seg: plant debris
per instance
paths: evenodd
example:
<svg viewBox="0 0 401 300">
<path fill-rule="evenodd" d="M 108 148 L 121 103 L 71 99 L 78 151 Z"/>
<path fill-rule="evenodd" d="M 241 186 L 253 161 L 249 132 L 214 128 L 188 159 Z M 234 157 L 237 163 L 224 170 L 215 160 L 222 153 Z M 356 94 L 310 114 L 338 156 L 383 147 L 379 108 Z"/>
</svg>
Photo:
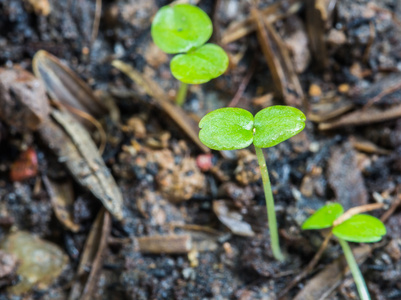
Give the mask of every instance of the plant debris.
<svg viewBox="0 0 401 300">
<path fill-rule="evenodd" d="M 379 1 L 267 0 L 173 1 L 198 6 L 212 19 L 213 34 L 207 42 L 219 45 L 228 54 L 229 64 L 225 73 L 205 84 L 189 86 L 185 103 L 178 108 L 173 101 L 180 87 L 170 72 L 170 56 L 158 49 L 151 38 L 151 24 L 158 10 L 172 1 L 142 0 L 92 1 L 0 0 L 0 40 L 0 242 L 5 243 L 19 234 L 25 238 L 24 246 L 57 245 L 56 259 L 50 262 L 55 271 L 24 289 L 13 289 L 26 282 L 18 271 L 24 261 L 11 251 L 0 249 L 0 299 L 183 299 L 320 299 L 354 299 L 357 294 L 354 283 L 340 262 L 341 251 L 335 242 L 327 241 L 324 233 L 302 231 L 301 226 L 308 216 L 329 201 L 341 203 L 346 208 L 362 205 L 383 206 L 382 220 L 387 227 L 387 235 L 370 249 L 353 247 L 366 261 L 360 268 L 373 299 L 400 299 L 401 235 L 400 191 L 401 173 L 401 75 L 401 2 L 394 0 Z M 304 131 L 289 141 L 265 150 L 276 210 L 280 245 L 287 259 L 284 263 L 274 262 L 270 245 L 262 183 L 255 153 L 251 147 L 240 151 L 211 151 L 199 141 L 198 121 L 209 112 L 222 107 L 239 107 L 254 113 L 270 105 L 296 105 L 307 117 Z"/>
</svg>

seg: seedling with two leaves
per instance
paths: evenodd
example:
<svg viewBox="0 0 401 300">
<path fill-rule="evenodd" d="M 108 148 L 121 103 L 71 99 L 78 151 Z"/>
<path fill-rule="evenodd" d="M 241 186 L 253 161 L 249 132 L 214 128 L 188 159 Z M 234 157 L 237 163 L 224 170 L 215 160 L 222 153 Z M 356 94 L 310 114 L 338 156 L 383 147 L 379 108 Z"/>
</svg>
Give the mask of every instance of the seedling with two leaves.
<svg viewBox="0 0 401 300">
<path fill-rule="evenodd" d="M 383 223 L 378 219 L 372 216 L 364 214 L 354 214 L 358 209 L 357 207 L 349 210 L 345 213 L 343 207 L 338 203 L 331 203 L 333 204 L 328 204 L 317 211 L 302 224 L 302 229 L 306 230 L 313 229 L 323 229 L 332 227 L 332 234 L 337 237 L 342 248 L 346 259 L 354 279 L 359 295 L 362 300 L 369 300 L 370 296 L 367 287 L 351 249 L 347 242 L 368 243 L 379 242 L 386 233 L 386 229 Z"/>
<path fill-rule="evenodd" d="M 254 116 L 246 110 L 239 108 L 224 108 L 218 109 L 209 113 L 201 119 L 199 126 L 201 129 L 199 135 L 200 140 L 208 147 L 215 150 L 228 150 L 241 149 L 247 147 L 253 143 L 255 147 L 256 154 L 261 172 L 264 189 L 270 233 L 272 251 L 274 256 L 278 260 L 283 261 L 284 257 L 280 250 L 276 218 L 273 198 L 269 176 L 264 155 L 262 149 L 274 146 L 286 140 L 302 131 L 305 126 L 305 115 L 299 110 L 295 108 L 286 106 L 271 106 L 260 111 Z"/>
<path fill-rule="evenodd" d="M 205 44 L 211 36 L 213 31 L 212 22 L 206 13 L 198 7 L 187 4 L 179 4 L 172 6 L 164 6 L 156 14 L 152 23 L 151 32 L 152 37 L 155 43 L 160 49 L 169 54 L 178 54 L 171 60 L 170 67 L 172 73 L 175 78 L 181 81 L 180 89 L 177 94 L 176 103 L 181 106 L 184 101 L 187 91 L 187 84 L 199 84 L 207 82 L 223 74 L 227 68 L 228 64 L 228 56 L 222 48 L 214 44 L 209 43 Z"/>
</svg>

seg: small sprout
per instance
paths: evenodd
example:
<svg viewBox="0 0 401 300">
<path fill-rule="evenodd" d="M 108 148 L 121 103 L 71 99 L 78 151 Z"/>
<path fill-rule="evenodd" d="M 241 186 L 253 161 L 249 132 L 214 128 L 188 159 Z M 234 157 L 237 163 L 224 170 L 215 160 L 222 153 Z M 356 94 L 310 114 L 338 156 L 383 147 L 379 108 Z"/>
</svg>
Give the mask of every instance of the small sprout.
<svg viewBox="0 0 401 300">
<path fill-rule="evenodd" d="M 205 44 L 211 36 L 213 31 L 212 22 L 206 13 L 198 7 L 187 4 L 178 4 L 173 6 L 163 6 L 157 13 L 152 23 L 151 34 L 156 45 L 165 52 L 171 54 L 178 54 L 171 61 L 170 66 L 173 76 L 181 82 L 180 90 L 177 94 L 177 103 L 180 104 L 184 101 L 187 90 L 187 84 L 198 84 L 205 83 L 219 76 L 224 73 L 228 66 L 228 56 L 222 48 L 213 44 Z"/>
<path fill-rule="evenodd" d="M 351 250 L 347 242 L 364 242 L 368 243 L 380 241 L 386 233 L 385 225 L 378 219 L 372 216 L 364 214 L 359 214 L 353 215 L 339 223 L 337 222 L 344 212 L 343 207 L 339 203 L 328 204 L 317 211 L 303 223 L 302 228 L 304 230 L 315 229 L 322 229 L 332 227 L 332 232 L 338 239 L 342 248 L 348 264 L 355 281 L 361 300 L 369 300 L 370 296 L 367 289 L 366 284 L 359 269 Z M 344 215 L 351 211 L 350 210 L 344 214 Z"/>
<path fill-rule="evenodd" d="M 386 234 L 386 229 L 383 223 L 378 219 L 372 216 L 364 214 L 358 214 L 354 215 L 337 225 L 333 226 L 335 222 L 344 212 L 343 207 L 338 203 L 332 203 L 324 206 L 317 211 L 303 223 L 302 228 L 303 230 L 318 229 L 322 229 L 332 227 L 332 233 L 339 238 L 350 242 L 365 243 L 377 242 L 381 240 L 382 236 Z"/>
<path fill-rule="evenodd" d="M 152 23 L 151 32 L 152 37 L 155 43 L 160 49 L 169 54 L 184 53 L 196 48 L 198 48 L 207 42 L 211 36 L 213 31 L 212 22 L 206 13 L 198 7 L 187 4 L 178 4 L 173 6 L 164 6 L 157 12 Z"/>
<path fill-rule="evenodd" d="M 208 43 L 203 46 L 185 54 L 176 55 L 172 60 L 170 64 L 171 71 L 174 77 L 182 82 L 190 84 L 201 84 L 209 81 L 223 74 L 227 68 L 228 64 L 228 59 L 227 55 L 223 49 L 216 45 Z"/>
<path fill-rule="evenodd" d="M 246 147 L 253 143 L 254 145 L 260 168 L 264 187 L 265 196 L 271 240 L 271 245 L 274 257 L 278 260 L 283 261 L 284 257 L 281 252 L 279 244 L 277 225 L 273 197 L 266 162 L 261 148 L 265 148 L 274 146 L 286 140 L 302 131 L 305 126 L 305 115 L 299 110 L 295 108 L 286 106 L 271 106 L 260 111 L 254 116 L 249 112 L 240 108 L 224 108 L 218 109 L 209 113 L 202 118 L 199 124 L 200 129 L 199 138 L 205 145 L 214 150 L 228 150 L 241 149 Z"/>
</svg>

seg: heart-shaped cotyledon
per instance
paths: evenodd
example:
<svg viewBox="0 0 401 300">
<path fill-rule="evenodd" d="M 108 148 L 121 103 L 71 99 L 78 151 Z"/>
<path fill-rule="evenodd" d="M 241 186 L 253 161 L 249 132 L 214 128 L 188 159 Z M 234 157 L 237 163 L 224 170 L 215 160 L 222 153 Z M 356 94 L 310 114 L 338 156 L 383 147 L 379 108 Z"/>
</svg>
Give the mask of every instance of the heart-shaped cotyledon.
<svg viewBox="0 0 401 300">
<path fill-rule="evenodd" d="M 286 140 L 302 131 L 305 126 L 305 115 L 297 108 L 285 106 L 272 106 L 262 110 L 254 116 L 248 111 L 240 108 L 222 108 L 211 112 L 202 118 L 199 124 L 200 130 L 199 137 L 202 142 L 211 149 L 218 150 L 228 150 L 241 149 L 246 147 L 253 143 L 256 147 L 265 148 L 274 146 Z"/>
</svg>

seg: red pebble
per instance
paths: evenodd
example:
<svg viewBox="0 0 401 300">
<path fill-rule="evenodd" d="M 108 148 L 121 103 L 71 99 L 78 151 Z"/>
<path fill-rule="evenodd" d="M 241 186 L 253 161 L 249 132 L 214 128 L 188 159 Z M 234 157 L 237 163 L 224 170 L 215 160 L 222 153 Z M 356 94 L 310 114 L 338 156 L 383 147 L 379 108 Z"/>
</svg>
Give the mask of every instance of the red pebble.
<svg viewBox="0 0 401 300">
<path fill-rule="evenodd" d="M 25 152 L 21 153 L 20 157 L 11 165 L 10 176 L 11 181 L 22 181 L 32 177 L 36 177 L 38 170 L 38 161 L 36 151 L 32 148 L 28 148 Z"/>
<path fill-rule="evenodd" d="M 199 169 L 204 172 L 208 171 L 212 168 L 213 164 L 213 155 L 211 154 L 200 154 L 196 159 L 196 163 Z"/>
</svg>

